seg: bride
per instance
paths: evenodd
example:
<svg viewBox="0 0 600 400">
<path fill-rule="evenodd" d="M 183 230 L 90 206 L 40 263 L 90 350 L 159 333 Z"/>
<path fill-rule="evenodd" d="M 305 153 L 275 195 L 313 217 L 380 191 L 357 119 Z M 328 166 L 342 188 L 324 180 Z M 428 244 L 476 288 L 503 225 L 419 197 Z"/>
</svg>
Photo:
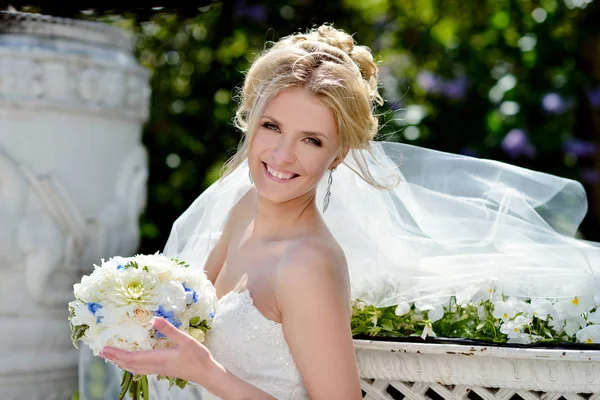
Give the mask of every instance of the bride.
<svg viewBox="0 0 600 400">
<path fill-rule="evenodd" d="M 310 33 L 293 35 L 280 41 L 255 61 L 247 74 L 236 122 L 245 134 L 238 152 L 228 163 L 225 178 L 245 162 L 249 170 L 247 179 L 254 184 L 231 209 L 226 223 L 204 266 L 207 276 L 214 284 L 220 301 L 206 347 L 180 332 L 164 320 L 158 320 L 155 326 L 179 345 L 175 350 L 142 354 L 106 349 L 101 356 L 134 373 L 174 376 L 198 383 L 215 396 L 225 399 L 361 399 L 361 392 L 350 327 L 350 285 L 345 254 L 324 222 L 321 212 L 327 212 L 329 192 L 323 204 L 316 204 L 316 189 L 323 176 L 328 175 L 330 193 L 334 193 L 335 170 L 344 160 L 350 149 L 365 149 L 377 131 L 377 120 L 372 114 L 373 103 L 381 100 L 377 92 L 377 69 L 369 50 L 355 45 L 351 36 L 329 26 L 322 26 Z M 366 181 L 377 187 L 383 186 L 364 168 L 358 171 Z"/>
<path fill-rule="evenodd" d="M 173 376 L 198 383 L 206 390 L 202 398 L 244 399 L 361 399 L 361 391 L 350 326 L 351 299 L 361 299 L 380 307 L 468 292 L 473 284 L 494 281 L 506 296 L 553 297 L 594 296 L 599 283 L 599 246 L 572 238 L 587 209 L 585 193 L 577 182 L 491 161 L 437 152 L 405 145 L 373 141 L 379 127 L 373 108 L 382 101 L 377 88 L 377 67 L 368 48 L 356 45 L 351 36 L 326 24 L 307 33 L 284 37 L 254 61 L 246 76 L 235 123 L 245 133 L 236 155 L 228 162 L 223 177 L 200 196 L 176 222 L 164 252 L 205 270 L 221 299 L 205 347 L 160 318 L 154 326 L 177 344 L 176 348 L 133 353 L 106 347 L 101 356 L 136 374 Z M 191 391 L 165 390 L 155 382 L 154 398 L 196 398 Z"/>
</svg>

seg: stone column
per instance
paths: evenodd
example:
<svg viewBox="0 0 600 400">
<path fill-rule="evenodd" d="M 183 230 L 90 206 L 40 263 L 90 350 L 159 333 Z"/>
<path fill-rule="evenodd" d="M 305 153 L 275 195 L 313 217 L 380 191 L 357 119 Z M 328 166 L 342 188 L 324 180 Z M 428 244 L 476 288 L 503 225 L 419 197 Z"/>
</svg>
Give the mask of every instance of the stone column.
<svg viewBox="0 0 600 400">
<path fill-rule="evenodd" d="M 132 37 L 126 32 L 104 24 L 19 13 L 0 12 L 0 398 L 35 400 L 69 399 L 76 389 L 78 353 L 71 345 L 67 304 L 72 298 L 72 285 L 104 258 L 116 255 L 130 255 L 136 251 L 139 242 L 138 219 L 145 205 L 147 173 L 146 151 L 141 144 L 141 128 L 148 115 L 149 73 L 138 65 L 132 54 Z"/>
</svg>

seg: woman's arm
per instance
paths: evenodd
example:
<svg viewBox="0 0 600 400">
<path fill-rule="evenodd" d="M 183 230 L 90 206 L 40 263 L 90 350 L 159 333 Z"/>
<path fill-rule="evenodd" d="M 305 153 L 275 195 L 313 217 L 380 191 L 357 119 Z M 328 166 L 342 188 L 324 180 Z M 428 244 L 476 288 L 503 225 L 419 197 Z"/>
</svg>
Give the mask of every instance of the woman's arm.
<svg viewBox="0 0 600 400">
<path fill-rule="evenodd" d="M 346 261 L 341 250 L 333 249 L 321 243 L 304 243 L 291 251 L 278 270 L 277 291 L 277 303 L 281 313 L 285 336 L 311 400 L 358 400 L 362 398 L 357 363 L 355 357 L 351 331 L 349 283 Z"/>
</svg>

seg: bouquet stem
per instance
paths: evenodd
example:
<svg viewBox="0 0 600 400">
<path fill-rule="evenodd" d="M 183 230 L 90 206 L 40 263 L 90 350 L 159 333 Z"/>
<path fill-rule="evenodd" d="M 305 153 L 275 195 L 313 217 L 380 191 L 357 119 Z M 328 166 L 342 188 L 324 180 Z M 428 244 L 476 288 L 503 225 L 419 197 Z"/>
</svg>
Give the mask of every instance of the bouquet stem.
<svg viewBox="0 0 600 400">
<path fill-rule="evenodd" d="M 118 400 L 123 400 L 128 392 L 133 400 L 149 400 L 148 378 L 144 375 L 136 376 L 128 371 L 124 371 L 121 384 L 121 391 Z"/>
</svg>

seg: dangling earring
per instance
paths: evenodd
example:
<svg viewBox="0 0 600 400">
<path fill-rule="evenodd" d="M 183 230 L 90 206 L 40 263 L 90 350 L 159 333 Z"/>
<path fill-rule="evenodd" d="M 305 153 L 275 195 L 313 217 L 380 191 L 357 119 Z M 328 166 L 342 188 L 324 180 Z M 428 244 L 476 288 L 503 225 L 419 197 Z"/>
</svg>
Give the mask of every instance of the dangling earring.
<svg viewBox="0 0 600 400">
<path fill-rule="evenodd" d="M 249 173 L 248 177 L 249 175 L 249 180 L 251 184 L 254 184 L 254 182 L 252 178 L 252 176 L 250 171 L 249 169 Z"/>
<path fill-rule="evenodd" d="M 329 170 L 328 184 L 323 204 L 323 213 L 326 212 L 327 208 L 328 208 L 331 194 L 331 187 L 333 180 L 332 174 L 335 169 L 334 167 L 333 169 Z"/>
</svg>

